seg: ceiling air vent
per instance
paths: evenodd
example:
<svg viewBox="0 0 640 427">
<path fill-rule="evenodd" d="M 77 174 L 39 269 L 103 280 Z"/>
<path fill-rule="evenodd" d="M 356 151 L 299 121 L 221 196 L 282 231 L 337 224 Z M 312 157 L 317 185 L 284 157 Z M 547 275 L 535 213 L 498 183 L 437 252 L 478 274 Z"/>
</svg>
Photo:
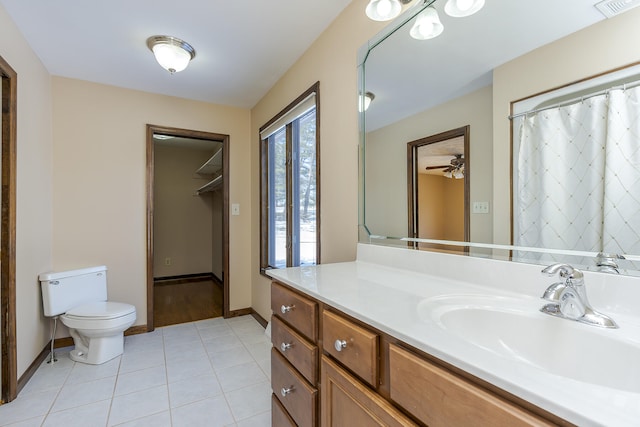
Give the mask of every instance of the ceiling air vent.
<svg viewBox="0 0 640 427">
<path fill-rule="evenodd" d="M 604 0 L 594 5 L 605 17 L 610 18 L 627 11 L 635 7 L 640 6 L 640 0 Z"/>
</svg>

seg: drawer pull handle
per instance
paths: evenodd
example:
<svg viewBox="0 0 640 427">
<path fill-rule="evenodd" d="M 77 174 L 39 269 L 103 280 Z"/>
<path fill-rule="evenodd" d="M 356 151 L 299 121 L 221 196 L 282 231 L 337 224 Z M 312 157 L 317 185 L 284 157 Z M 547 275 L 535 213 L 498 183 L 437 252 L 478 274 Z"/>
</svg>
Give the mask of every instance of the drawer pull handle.
<svg viewBox="0 0 640 427">
<path fill-rule="evenodd" d="M 282 305 L 280 310 L 282 314 L 285 314 L 292 310 L 294 307 L 295 309 L 295 305 L 292 305 L 288 306 Z"/>
<path fill-rule="evenodd" d="M 339 339 L 334 342 L 334 346 L 336 350 L 336 351 L 341 352 L 342 350 L 343 349 L 347 347 L 347 342 L 344 340 L 339 340 Z"/>
<path fill-rule="evenodd" d="M 281 343 L 280 348 L 282 352 L 286 352 L 286 350 L 292 347 L 292 344 L 290 343 L 283 343 L 285 342 Z"/>
<path fill-rule="evenodd" d="M 283 397 L 287 397 L 286 396 L 294 391 L 294 387 L 293 385 L 288 388 L 284 388 L 284 386 L 281 390 L 281 394 Z"/>
</svg>

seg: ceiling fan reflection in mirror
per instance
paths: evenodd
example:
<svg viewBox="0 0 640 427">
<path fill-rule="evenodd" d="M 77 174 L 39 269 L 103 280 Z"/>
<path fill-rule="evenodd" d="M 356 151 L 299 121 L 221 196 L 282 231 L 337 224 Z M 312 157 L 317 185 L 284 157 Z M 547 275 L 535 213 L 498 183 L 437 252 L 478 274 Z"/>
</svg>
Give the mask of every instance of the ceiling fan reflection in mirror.
<svg viewBox="0 0 640 427">
<path fill-rule="evenodd" d="M 451 178 L 460 179 L 464 178 L 464 159 L 463 154 L 456 154 L 454 158 L 451 161 L 449 165 L 433 166 L 428 166 L 424 169 L 429 170 L 444 169 L 443 174 L 447 178 Z"/>
</svg>

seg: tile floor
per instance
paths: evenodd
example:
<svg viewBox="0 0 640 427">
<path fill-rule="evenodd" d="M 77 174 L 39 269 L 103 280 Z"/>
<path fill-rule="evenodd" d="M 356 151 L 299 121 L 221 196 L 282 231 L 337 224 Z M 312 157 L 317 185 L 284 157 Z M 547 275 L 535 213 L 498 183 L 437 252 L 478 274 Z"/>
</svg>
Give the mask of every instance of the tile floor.
<svg viewBox="0 0 640 427">
<path fill-rule="evenodd" d="M 52 366 L 44 362 L 14 401 L 0 406 L 0 426 L 23 427 L 64 427 L 143 426 L 158 427 L 271 426 L 270 401 L 270 342 L 261 325 L 250 315 L 228 319 L 218 318 L 158 328 L 155 332 L 125 337 L 125 350 L 123 355 L 102 365 L 90 365 L 74 362 L 68 358 L 68 349 L 57 349 L 58 362 Z"/>
</svg>

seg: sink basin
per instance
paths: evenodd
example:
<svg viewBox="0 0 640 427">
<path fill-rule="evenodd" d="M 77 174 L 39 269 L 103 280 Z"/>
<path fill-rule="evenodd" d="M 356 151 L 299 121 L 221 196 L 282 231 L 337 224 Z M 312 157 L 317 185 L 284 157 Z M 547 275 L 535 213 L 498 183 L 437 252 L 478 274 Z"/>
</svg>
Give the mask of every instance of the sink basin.
<svg viewBox="0 0 640 427">
<path fill-rule="evenodd" d="M 513 298 L 474 296 L 447 297 L 434 298 L 420 303 L 419 314 L 423 317 L 427 317 L 439 327 L 470 344 L 499 356 L 524 363 L 552 374 L 582 382 L 633 392 L 640 393 L 640 344 L 623 339 L 623 330 L 605 330 L 564 319 L 556 318 L 539 312 L 542 301 L 534 299 L 529 300 Z"/>
</svg>

